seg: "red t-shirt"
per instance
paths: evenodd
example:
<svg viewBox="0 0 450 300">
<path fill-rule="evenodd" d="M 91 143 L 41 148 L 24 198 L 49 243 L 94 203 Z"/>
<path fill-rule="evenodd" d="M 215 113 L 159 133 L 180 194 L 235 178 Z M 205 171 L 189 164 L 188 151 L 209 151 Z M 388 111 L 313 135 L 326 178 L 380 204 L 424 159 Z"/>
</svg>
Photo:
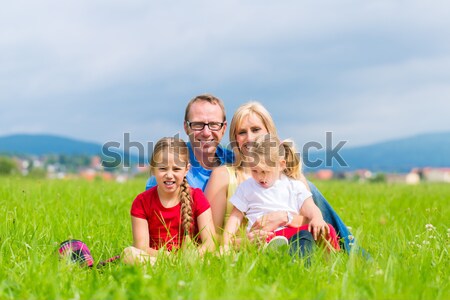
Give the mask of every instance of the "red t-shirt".
<svg viewBox="0 0 450 300">
<path fill-rule="evenodd" d="M 134 217 L 147 220 L 150 240 L 150 247 L 156 249 L 166 246 L 169 251 L 173 248 L 179 248 L 184 232 L 181 219 L 181 204 L 179 203 L 173 207 L 167 208 L 162 205 L 157 190 L 157 185 L 138 195 L 133 202 L 130 213 Z M 193 217 L 193 236 L 198 238 L 196 240 L 200 240 L 197 221 L 197 217 L 210 208 L 210 204 L 204 195 L 201 189 L 195 188 L 191 188 L 191 193 Z"/>
</svg>

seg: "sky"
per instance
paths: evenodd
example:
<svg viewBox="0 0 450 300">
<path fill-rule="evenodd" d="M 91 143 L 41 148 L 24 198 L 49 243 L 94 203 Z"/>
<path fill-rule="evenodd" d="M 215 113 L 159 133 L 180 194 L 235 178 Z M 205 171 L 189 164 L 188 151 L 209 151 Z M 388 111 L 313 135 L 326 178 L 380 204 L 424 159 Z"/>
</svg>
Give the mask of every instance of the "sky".
<svg viewBox="0 0 450 300">
<path fill-rule="evenodd" d="M 450 2 L 445 0 L 309 1 L 302 0 L 270 1 L 263 0 L 197 1 L 100 1 L 96 0 L 84 1 L 18 1 L 5 1 L 0 12 L 0 136 L 22 133 L 41 133 L 59 135 L 103 144 L 112 140 L 124 144 L 124 135 L 129 134 L 130 140 L 145 144 L 178 133 L 185 137 L 182 127 L 185 106 L 190 99 L 202 93 L 210 93 L 225 101 L 228 120 L 239 105 L 249 101 L 259 101 L 271 112 L 281 137 L 293 139 L 300 146 L 311 141 L 325 143 L 326 132 L 332 132 L 334 144 L 345 140 L 345 147 L 353 147 L 425 133 L 450 130 Z"/>
</svg>

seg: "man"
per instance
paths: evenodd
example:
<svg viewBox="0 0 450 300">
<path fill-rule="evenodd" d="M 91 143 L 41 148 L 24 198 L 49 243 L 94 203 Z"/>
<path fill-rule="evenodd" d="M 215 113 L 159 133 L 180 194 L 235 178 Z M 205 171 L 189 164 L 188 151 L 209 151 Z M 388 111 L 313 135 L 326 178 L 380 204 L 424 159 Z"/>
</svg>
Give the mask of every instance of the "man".
<svg viewBox="0 0 450 300">
<path fill-rule="evenodd" d="M 233 161 L 233 152 L 219 145 L 225 133 L 227 127 L 226 114 L 223 102 L 215 96 L 208 94 L 204 94 L 194 97 L 188 104 L 185 111 L 184 129 L 189 138 L 188 146 L 190 154 L 190 161 L 191 167 L 186 177 L 188 182 L 192 187 L 205 189 L 207 183 L 213 168 Z M 156 185 L 156 179 L 152 176 L 147 182 L 146 190 Z"/>
</svg>

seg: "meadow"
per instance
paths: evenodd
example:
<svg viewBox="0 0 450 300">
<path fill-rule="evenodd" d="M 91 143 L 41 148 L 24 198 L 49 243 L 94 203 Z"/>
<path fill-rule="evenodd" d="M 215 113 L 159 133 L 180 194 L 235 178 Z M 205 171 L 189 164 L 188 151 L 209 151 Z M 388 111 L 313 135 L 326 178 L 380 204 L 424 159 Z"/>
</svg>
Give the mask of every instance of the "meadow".
<svg viewBox="0 0 450 300">
<path fill-rule="evenodd" d="M 343 182 L 315 182 L 318 187 L 350 228 L 357 243 L 370 253 L 371 259 L 363 258 L 359 252 L 331 254 L 315 251 L 312 266 L 305 268 L 302 260 L 293 260 L 286 252 L 262 253 L 253 246 L 232 255 L 206 255 L 203 260 L 188 253 L 181 253 L 171 258 L 163 258 L 154 266 L 128 266 L 116 261 L 101 268 L 84 268 L 59 259 L 57 252 L 60 242 L 71 238 L 80 239 L 88 245 L 96 262 L 120 253 L 122 249 L 132 243 L 129 209 L 134 197 L 145 187 L 145 179 L 137 179 L 122 184 L 113 182 L 72 180 L 35 180 L 5 177 L 0 180 L 0 299 L 284 299 L 450 299 L 450 264 L 449 255 L 450 227 L 450 184 L 422 184 L 413 186 L 398 184 Z"/>
</svg>

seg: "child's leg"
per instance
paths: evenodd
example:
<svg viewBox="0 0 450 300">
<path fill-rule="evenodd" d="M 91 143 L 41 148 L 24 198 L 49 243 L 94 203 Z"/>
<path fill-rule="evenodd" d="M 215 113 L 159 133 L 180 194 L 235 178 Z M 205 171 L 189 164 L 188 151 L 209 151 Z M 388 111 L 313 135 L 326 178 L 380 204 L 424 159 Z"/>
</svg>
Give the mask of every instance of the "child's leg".
<svg viewBox="0 0 450 300">
<path fill-rule="evenodd" d="M 311 264 L 311 256 L 314 250 L 315 244 L 314 238 L 310 232 L 306 230 L 300 230 L 292 236 L 289 240 L 289 252 L 292 257 L 299 257 L 305 259 L 305 267 L 309 267 Z"/>
<path fill-rule="evenodd" d="M 124 249 L 122 257 L 122 261 L 127 264 L 133 265 L 136 264 L 145 264 L 149 263 L 152 265 L 156 264 L 155 263 L 157 258 L 153 256 L 151 256 L 146 252 L 142 250 L 132 246 L 131 246 Z"/>
<path fill-rule="evenodd" d="M 303 230 L 307 230 L 308 229 L 308 225 L 302 225 L 304 226 L 296 227 L 285 227 L 282 229 L 275 231 L 274 230 L 275 236 L 283 236 L 287 238 L 288 240 L 298 232 Z M 271 238 L 268 238 L 267 242 L 270 241 Z"/>
<path fill-rule="evenodd" d="M 329 230 L 329 234 L 325 237 L 326 241 L 327 242 L 319 240 L 319 242 L 323 242 L 338 251 L 340 250 L 339 239 L 335 229 L 334 228 L 331 224 L 328 224 Z M 274 232 L 276 236 L 280 235 L 285 236 L 288 240 L 292 237 L 297 233 L 301 231 L 308 231 L 308 225 L 303 225 L 299 227 L 286 227 L 282 229 L 278 230 Z M 270 241 L 270 238 L 267 240 Z"/>
<path fill-rule="evenodd" d="M 327 236 L 323 236 L 319 238 L 317 242 L 321 245 L 325 245 L 329 250 L 333 249 L 339 251 L 340 251 L 339 239 L 337 235 L 336 231 L 332 225 L 330 224 L 328 224 L 329 229 L 329 233 Z"/>
<path fill-rule="evenodd" d="M 328 224 L 328 226 L 330 230 L 327 240 L 335 250 L 340 251 L 339 239 L 335 229 L 331 224 Z"/>
</svg>

